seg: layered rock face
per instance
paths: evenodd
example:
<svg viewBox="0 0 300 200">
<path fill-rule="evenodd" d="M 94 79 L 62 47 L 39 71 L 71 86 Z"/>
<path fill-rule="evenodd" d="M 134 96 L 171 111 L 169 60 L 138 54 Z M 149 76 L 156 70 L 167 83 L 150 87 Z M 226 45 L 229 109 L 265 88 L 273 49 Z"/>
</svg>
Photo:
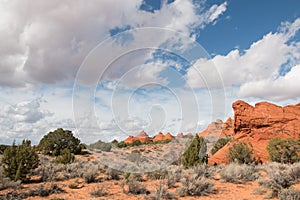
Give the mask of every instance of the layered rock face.
<svg viewBox="0 0 300 200">
<path fill-rule="evenodd" d="M 233 103 L 234 115 L 234 134 L 259 134 L 276 135 L 286 137 L 298 138 L 300 131 L 300 104 L 296 105 L 291 105 L 283 107 L 278 106 L 274 104 L 263 102 L 255 104 L 255 107 L 252 106 L 243 101 L 240 100 Z"/>
<path fill-rule="evenodd" d="M 252 106 L 245 102 L 240 100 L 234 102 L 232 106 L 234 110 L 234 117 L 233 124 L 232 128 L 227 127 L 227 132 L 233 134 L 233 137 L 239 141 L 249 142 L 252 144 L 254 152 L 254 157 L 263 161 L 264 162 L 268 162 L 268 153 L 266 149 L 270 139 L 277 137 L 286 138 L 294 138 L 299 139 L 300 127 L 300 104 L 281 107 L 271 103 L 265 102 L 258 103 Z M 220 163 L 227 163 L 228 148 L 233 144 L 229 143 L 209 159 L 209 164 Z M 225 133 L 221 133 L 221 135 L 225 135 Z"/>
</svg>

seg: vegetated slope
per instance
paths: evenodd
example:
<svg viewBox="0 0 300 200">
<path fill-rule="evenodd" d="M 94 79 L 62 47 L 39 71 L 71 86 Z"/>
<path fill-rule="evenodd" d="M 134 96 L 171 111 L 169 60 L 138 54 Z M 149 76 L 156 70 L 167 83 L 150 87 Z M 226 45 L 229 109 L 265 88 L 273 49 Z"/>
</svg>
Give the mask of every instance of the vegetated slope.
<svg viewBox="0 0 300 200">
<path fill-rule="evenodd" d="M 233 134 L 233 138 L 239 141 L 249 142 L 252 144 L 254 152 L 254 157 L 263 161 L 264 162 L 268 162 L 268 153 L 266 149 L 270 139 L 277 137 L 286 138 L 294 138 L 299 139 L 300 127 L 300 104 L 294 105 L 289 105 L 284 107 L 278 106 L 274 104 L 266 102 L 261 102 L 254 105 L 256 106 L 252 106 L 245 102 L 240 100 L 234 102 L 232 106 L 234 111 L 234 116 L 233 125 L 230 131 L 227 128 L 226 132 L 232 132 Z M 233 142 L 230 142 L 215 154 L 209 159 L 209 164 L 220 163 L 228 163 L 227 156 L 228 150 Z M 226 135 L 222 128 L 222 133 L 219 135 Z"/>
</svg>

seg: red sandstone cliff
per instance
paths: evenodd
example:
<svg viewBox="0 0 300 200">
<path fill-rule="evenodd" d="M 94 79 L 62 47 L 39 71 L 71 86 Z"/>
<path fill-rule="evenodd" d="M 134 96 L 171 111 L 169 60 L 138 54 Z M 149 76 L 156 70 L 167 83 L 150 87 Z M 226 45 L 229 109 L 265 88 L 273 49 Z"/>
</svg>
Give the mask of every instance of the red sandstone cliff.
<svg viewBox="0 0 300 200">
<path fill-rule="evenodd" d="M 288 138 L 294 138 L 299 139 L 300 127 L 300 104 L 281 107 L 271 103 L 265 102 L 258 103 L 252 106 L 245 102 L 240 100 L 234 102 L 232 106 L 234 111 L 234 120 L 232 129 L 226 129 L 234 134 L 234 138 L 240 141 L 250 142 L 252 144 L 255 158 L 260 159 L 264 162 L 268 162 L 268 153 L 266 149 L 268 144 L 269 140 L 275 137 Z M 231 144 L 231 142 L 225 146 L 209 159 L 209 164 L 218 163 L 227 163 L 227 158 L 228 150 Z"/>
</svg>

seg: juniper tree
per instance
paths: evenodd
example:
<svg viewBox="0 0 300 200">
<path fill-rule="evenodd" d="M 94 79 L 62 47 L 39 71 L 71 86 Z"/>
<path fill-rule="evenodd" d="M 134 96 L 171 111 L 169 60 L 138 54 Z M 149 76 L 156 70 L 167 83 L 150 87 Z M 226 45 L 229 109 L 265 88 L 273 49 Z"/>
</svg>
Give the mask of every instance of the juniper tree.
<svg viewBox="0 0 300 200">
<path fill-rule="evenodd" d="M 6 149 L 3 154 L 2 163 L 4 174 L 12 180 L 16 181 L 18 180 L 22 180 L 22 181 L 26 180 L 26 175 L 33 169 L 37 168 L 39 163 L 38 155 L 35 151 L 31 146 L 31 141 L 29 140 L 23 140 L 21 145 L 16 145 L 14 141 L 11 147 L 6 148 Z"/>
<path fill-rule="evenodd" d="M 206 154 L 207 148 L 206 143 L 203 137 L 199 137 L 197 134 L 193 139 L 191 143 L 185 151 L 183 155 L 183 159 L 182 162 L 185 167 L 190 167 L 195 166 L 198 164 L 203 164 L 207 163 L 207 158 Z"/>
</svg>

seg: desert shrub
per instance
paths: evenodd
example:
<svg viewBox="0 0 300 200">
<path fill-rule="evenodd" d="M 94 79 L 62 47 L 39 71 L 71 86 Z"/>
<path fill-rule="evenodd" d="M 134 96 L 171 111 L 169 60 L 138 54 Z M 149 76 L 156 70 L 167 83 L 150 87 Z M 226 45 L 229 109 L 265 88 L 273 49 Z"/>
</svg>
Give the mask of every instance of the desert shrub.
<svg viewBox="0 0 300 200">
<path fill-rule="evenodd" d="M 130 179 L 127 184 L 128 184 L 128 193 L 135 194 L 135 195 L 146 194 L 149 192 L 147 191 L 145 186 L 140 182 L 134 179 Z"/>
<path fill-rule="evenodd" d="M 167 184 L 168 188 L 174 187 L 175 184 L 180 181 L 181 177 L 182 177 L 181 172 L 182 174 L 182 170 L 181 167 L 174 167 L 170 169 L 167 172 Z"/>
<path fill-rule="evenodd" d="M 109 152 L 111 151 L 112 145 L 111 143 L 107 143 L 100 140 L 95 143 L 89 145 L 89 147 L 93 149 L 97 149 L 102 151 Z"/>
<path fill-rule="evenodd" d="M 119 148 L 122 148 L 127 147 L 127 144 L 123 141 L 120 142 L 115 145 Z"/>
<path fill-rule="evenodd" d="M 197 134 L 193 139 L 191 143 L 188 147 L 183 154 L 183 158 L 182 162 L 185 167 L 190 167 L 194 166 L 198 164 L 203 164 L 207 162 L 207 158 L 205 158 L 205 156 L 207 149 L 206 143 L 203 137 L 199 137 Z"/>
<path fill-rule="evenodd" d="M 15 181 L 19 180 L 24 181 L 26 180 L 26 175 L 30 173 L 30 171 L 38 167 L 39 161 L 38 156 L 34 149 L 32 149 L 30 140 L 23 140 L 21 145 L 15 145 L 15 142 L 13 142 L 13 145 L 5 150 L 3 155 L 2 162 L 3 171 L 4 175 Z"/>
<path fill-rule="evenodd" d="M 74 137 L 72 132 L 68 130 L 63 130 L 62 128 L 58 128 L 58 129 L 52 132 L 50 132 L 42 138 L 38 146 L 42 153 L 49 155 L 56 156 L 61 155 L 61 153 L 64 149 L 68 149 L 72 152 L 70 153 L 78 154 L 80 153 L 83 147 L 80 143 L 80 141 L 78 138 Z"/>
<path fill-rule="evenodd" d="M 279 200 L 299 200 L 300 198 L 300 190 L 288 189 L 283 189 L 279 194 L 278 196 Z"/>
<path fill-rule="evenodd" d="M 98 170 L 97 166 L 90 164 L 88 166 L 87 164 L 84 168 L 83 177 L 82 177 L 85 181 L 86 183 L 90 183 L 95 182 L 97 177 L 98 177 Z"/>
<path fill-rule="evenodd" d="M 232 138 L 220 138 L 220 140 L 219 138 L 213 147 L 211 151 L 212 156 L 213 155 L 228 143 L 231 139 Z"/>
<path fill-rule="evenodd" d="M 251 143 L 239 142 L 241 143 L 234 143 L 229 149 L 229 161 L 232 162 L 237 162 L 240 164 L 244 164 L 242 163 L 248 164 L 253 163 L 254 160 L 252 156 L 253 156 L 253 151 Z"/>
<path fill-rule="evenodd" d="M 294 176 L 294 179 L 299 181 L 300 177 L 300 163 L 298 162 L 299 163 L 294 163 L 294 164 L 290 166 L 290 173 L 293 178 Z"/>
<path fill-rule="evenodd" d="M 198 177 L 205 176 L 203 177 L 208 178 L 213 175 L 213 171 L 211 167 L 209 165 L 205 164 L 203 165 L 198 165 L 192 168 L 191 169 L 193 174 L 194 174 Z"/>
<path fill-rule="evenodd" d="M 6 149 L 10 146 L 9 145 L 5 145 L 1 144 L 0 147 L 0 154 L 3 154 L 5 150 Z"/>
<path fill-rule="evenodd" d="M 221 178 L 227 182 L 236 183 L 241 183 L 245 181 L 252 181 L 258 178 L 258 176 L 257 169 L 253 166 L 243 164 L 232 163 L 228 165 L 221 171 Z"/>
<path fill-rule="evenodd" d="M 147 178 L 153 179 L 154 180 L 158 180 L 166 178 L 167 174 L 167 171 L 163 169 L 158 169 L 160 170 L 157 170 L 150 172 L 147 173 Z"/>
<path fill-rule="evenodd" d="M 90 192 L 90 195 L 93 197 L 102 197 L 107 195 L 107 193 L 102 186 L 97 185 L 97 186 L 93 188 Z"/>
<path fill-rule="evenodd" d="M 118 140 L 115 139 L 111 141 L 111 144 L 115 145 L 115 146 L 119 143 Z"/>
<path fill-rule="evenodd" d="M 87 163 L 83 161 L 77 160 L 76 161 L 67 165 L 66 166 L 66 170 L 69 175 L 69 178 L 80 178 L 80 177 L 82 178 L 87 168 L 86 165 L 91 165 L 94 163 Z"/>
<path fill-rule="evenodd" d="M 162 180 L 161 180 L 158 186 L 155 191 L 151 191 L 150 198 L 148 199 L 155 200 L 161 200 L 176 199 L 173 193 L 169 193 L 167 188 L 163 182 Z"/>
<path fill-rule="evenodd" d="M 64 149 L 61 153 L 61 155 L 57 156 L 56 159 L 56 163 L 64 164 L 68 164 L 74 162 L 75 158 L 75 157 L 71 152 L 70 150 L 66 148 L 67 149 Z"/>
<path fill-rule="evenodd" d="M 105 173 L 107 175 L 107 179 L 110 180 L 119 180 L 120 178 L 121 173 L 117 170 L 112 168 L 108 168 Z"/>
<path fill-rule="evenodd" d="M 18 191 L 14 190 L 11 190 L 13 191 L 10 191 L 4 194 L 0 195 L 0 200 L 20 200 L 25 198 L 28 196 L 25 194 L 20 194 L 16 192 Z"/>
<path fill-rule="evenodd" d="M 298 140 L 291 138 L 286 139 L 282 139 L 278 137 L 271 139 L 267 147 L 267 148 L 269 155 L 269 159 L 274 162 L 287 163 L 294 163 L 298 161 L 299 160 L 300 148 L 300 143 Z"/>
<path fill-rule="evenodd" d="M 21 186 L 21 181 L 12 181 L 3 174 L 3 170 L 0 166 L 0 190 L 6 189 L 9 188 L 20 188 Z"/>
<path fill-rule="evenodd" d="M 133 146 L 137 146 L 142 145 L 141 141 L 139 140 L 134 140 L 132 144 L 130 145 Z"/>
<path fill-rule="evenodd" d="M 268 188 L 272 190 L 271 198 L 272 197 L 278 197 L 279 193 L 284 189 L 286 189 L 288 188 L 296 182 L 295 178 L 291 175 L 289 170 L 285 170 L 273 169 L 271 168 L 267 170 L 269 175 L 269 176 L 267 179 L 259 180 L 259 184 Z"/>
<path fill-rule="evenodd" d="M 176 191 L 180 197 L 189 196 L 206 196 L 214 192 L 213 185 L 215 185 L 206 178 L 202 176 L 203 177 L 198 177 L 195 175 L 187 175 L 180 181 L 182 182 L 182 186 L 178 188 L 177 189 Z"/>
<path fill-rule="evenodd" d="M 62 188 L 57 185 L 57 184 L 54 183 L 49 186 L 51 187 L 47 187 L 43 184 L 40 185 L 33 189 L 29 189 L 31 190 L 25 195 L 29 197 L 30 196 L 35 196 L 46 197 L 52 194 L 58 194 L 66 192 L 62 189 Z"/>
</svg>

